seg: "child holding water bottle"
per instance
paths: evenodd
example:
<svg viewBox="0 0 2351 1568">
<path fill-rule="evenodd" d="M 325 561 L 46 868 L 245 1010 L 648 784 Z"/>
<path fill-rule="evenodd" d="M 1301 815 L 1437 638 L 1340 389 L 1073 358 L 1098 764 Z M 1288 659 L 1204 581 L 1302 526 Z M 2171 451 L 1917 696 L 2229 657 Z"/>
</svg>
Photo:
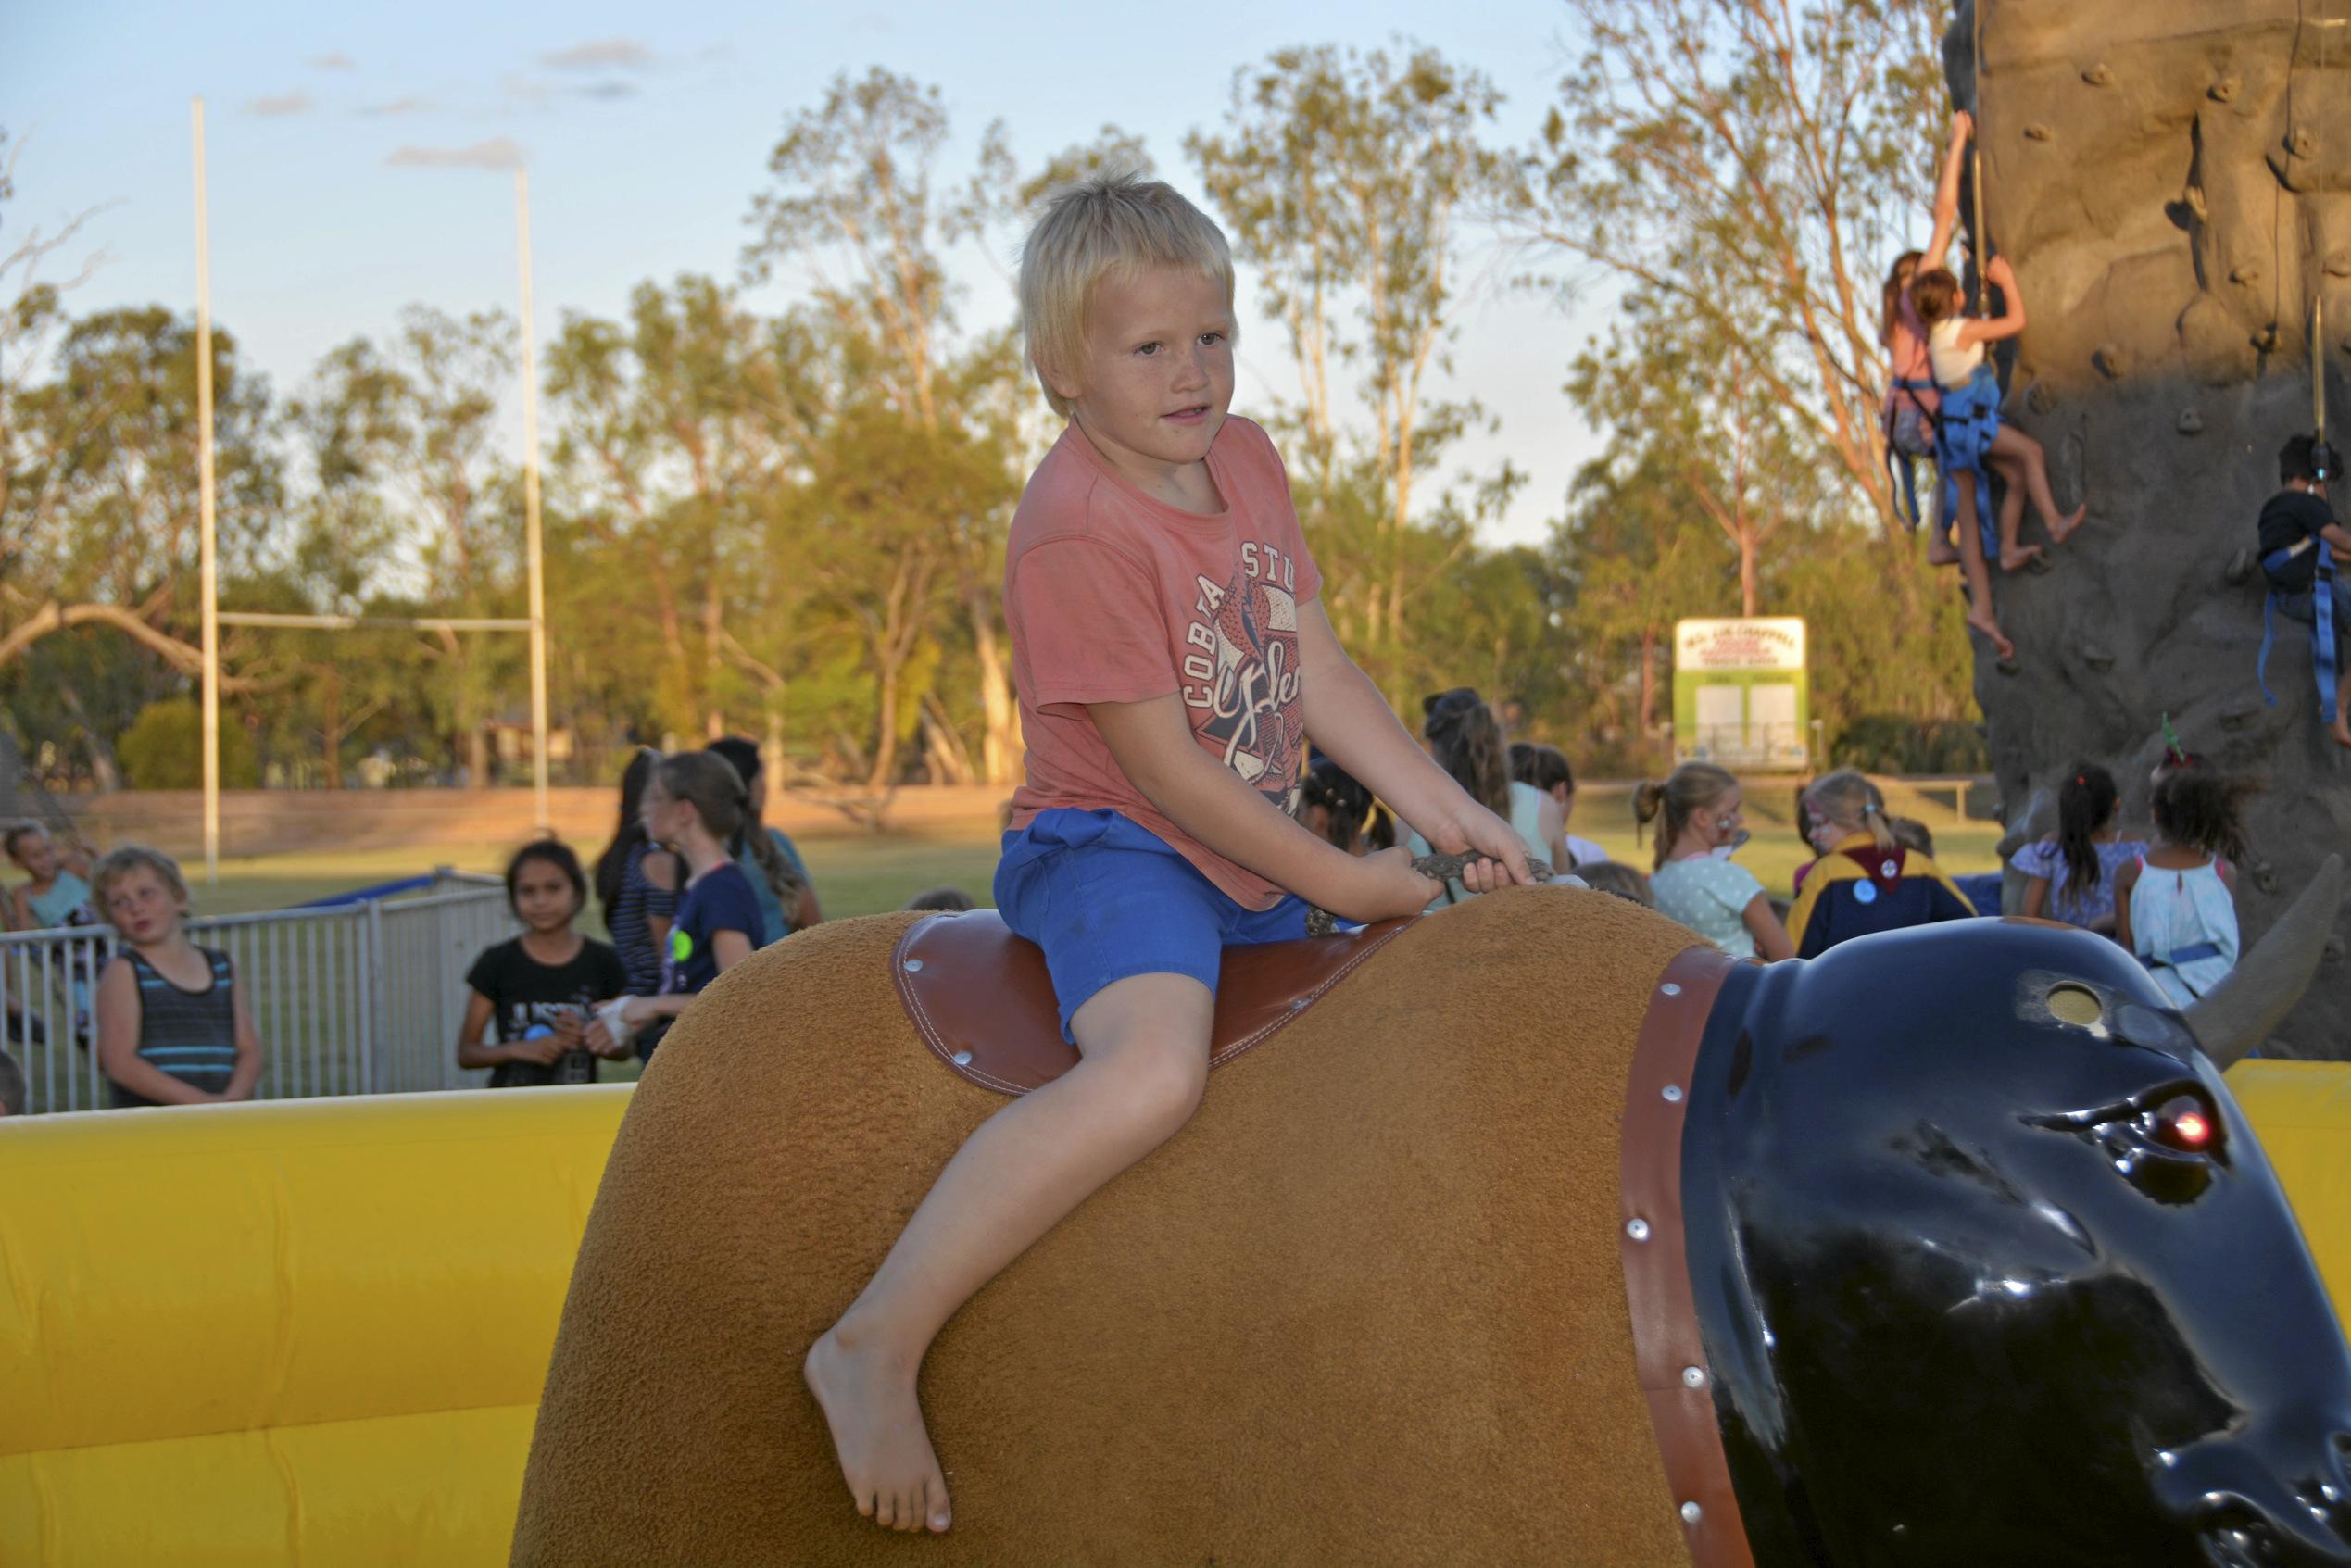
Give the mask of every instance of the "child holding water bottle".
<svg viewBox="0 0 2351 1568">
<path fill-rule="evenodd" d="M 510 908 L 525 928 L 523 935 L 484 950 L 467 974 L 471 993 L 456 1052 L 461 1069 L 491 1068 L 490 1087 L 597 1082 L 597 1061 L 585 1040 L 589 1013 L 597 1002 L 620 995 L 626 987 L 626 973 L 615 948 L 577 934 L 573 923 L 587 897 L 585 873 L 573 850 L 559 842 L 541 839 L 521 848 L 505 872 Z M 483 1044 L 484 1027 L 496 1022 L 497 1044 Z"/>
</svg>

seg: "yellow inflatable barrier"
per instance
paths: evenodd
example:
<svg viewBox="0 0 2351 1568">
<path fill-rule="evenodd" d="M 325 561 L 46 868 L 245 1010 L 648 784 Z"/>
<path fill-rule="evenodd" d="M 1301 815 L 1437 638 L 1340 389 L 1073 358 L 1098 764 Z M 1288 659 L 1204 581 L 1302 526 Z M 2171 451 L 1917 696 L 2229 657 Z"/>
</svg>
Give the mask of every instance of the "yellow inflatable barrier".
<svg viewBox="0 0 2351 1568">
<path fill-rule="evenodd" d="M 534 1412 L 578 1242 L 630 1091 L 618 1085 L 300 1101 L 7 1119 L 0 1131 L 0 1564 L 23 1565 L 492 1564 L 506 1562 Z"/>
<path fill-rule="evenodd" d="M 289 1102 L 0 1120 L 0 1564 L 86 1568 L 179 1565 L 492 1565 L 506 1562 L 533 1421 L 578 1241 L 630 1090 L 620 1085 Z M 2229 1075 L 2294 1205 L 2339 1311 L 2351 1300 L 2351 1065 L 2251 1061 Z"/>
</svg>

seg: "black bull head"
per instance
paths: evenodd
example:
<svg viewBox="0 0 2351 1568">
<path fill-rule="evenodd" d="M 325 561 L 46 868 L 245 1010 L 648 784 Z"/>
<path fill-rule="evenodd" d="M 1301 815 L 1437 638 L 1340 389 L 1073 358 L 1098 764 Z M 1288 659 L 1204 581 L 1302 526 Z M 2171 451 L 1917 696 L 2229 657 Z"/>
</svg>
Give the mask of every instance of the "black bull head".
<svg viewBox="0 0 2351 1568">
<path fill-rule="evenodd" d="M 1713 1007 L 1692 1082 L 1681 1167 L 1689 1263 L 1729 1472 L 1758 1564 L 2351 1564 L 2351 1354 L 2281 1188 L 2216 1069 L 2259 1041 L 2306 984 L 2338 896 L 2332 865 L 2227 988 L 2185 1019 L 2112 942 L 2024 922 L 1968 922 L 1850 943 L 1810 963 L 1738 970 Z"/>
</svg>

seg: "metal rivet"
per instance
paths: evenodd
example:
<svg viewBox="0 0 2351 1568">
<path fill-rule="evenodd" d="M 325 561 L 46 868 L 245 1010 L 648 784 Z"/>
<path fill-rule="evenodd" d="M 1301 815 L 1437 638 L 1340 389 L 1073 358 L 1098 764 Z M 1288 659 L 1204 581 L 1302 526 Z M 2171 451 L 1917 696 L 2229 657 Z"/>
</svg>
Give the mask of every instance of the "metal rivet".
<svg viewBox="0 0 2351 1568">
<path fill-rule="evenodd" d="M 1629 1238 L 1636 1242 L 1645 1242 L 1650 1236 L 1650 1226 L 1645 1220 L 1635 1218 L 1628 1223 L 1625 1228 Z"/>
<path fill-rule="evenodd" d="M 1303 1011 L 1309 1004 L 1308 998 L 1301 997 L 1293 998 L 1289 1005 L 1289 1011 Z"/>
<path fill-rule="evenodd" d="M 1703 1386 L 1705 1382 L 1705 1373 L 1702 1368 L 1692 1365 L 1682 1369 L 1681 1379 L 1685 1386 L 1694 1389 Z"/>
<path fill-rule="evenodd" d="M 2178 1461 L 2177 1456 L 2173 1451 L 2167 1449 L 2158 1449 L 2156 1456 L 2161 1464 L 2167 1468 L 2176 1467 Z"/>
<path fill-rule="evenodd" d="M 1678 983 L 1666 982 L 1660 988 L 1663 995 L 1669 996 L 1678 996 L 1681 994 L 1681 987 Z"/>
<path fill-rule="evenodd" d="M 973 1053 L 967 1050 L 955 1052 L 950 1060 L 958 1066 L 967 1066 L 973 1061 Z"/>
<path fill-rule="evenodd" d="M 910 959 L 905 960 L 902 967 L 906 972 L 920 972 L 924 967 L 924 961 L 919 959 Z"/>
<path fill-rule="evenodd" d="M 1696 1525 L 1702 1517 L 1702 1509 L 1696 1501 L 1686 1501 L 1679 1506 L 1679 1516 L 1686 1525 Z"/>
<path fill-rule="evenodd" d="M 1683 1091 L 1680 1086 L 1674 1085 L 1666 1085 L 1661 1091 L 1664 1099 L 1669 1103 L 1679 1103 L 1683 1098 Z"/>
</svg>

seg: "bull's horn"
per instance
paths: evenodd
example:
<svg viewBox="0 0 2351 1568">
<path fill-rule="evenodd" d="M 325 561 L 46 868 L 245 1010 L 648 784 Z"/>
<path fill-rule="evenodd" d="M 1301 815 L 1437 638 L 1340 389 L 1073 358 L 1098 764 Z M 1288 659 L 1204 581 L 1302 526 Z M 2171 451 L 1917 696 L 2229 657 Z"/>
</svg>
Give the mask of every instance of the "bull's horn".
<svg viewBox="0 0 2351 1568">
<path fill-rule="evenodd" d="M 2322 956 L 2342 896 L 2343 862 L 2340 855 L 2330 854 L 2303 892 L 2267 934 L 2211 993 L 2188 1009 L 2184 1016 L 2200 1046 L 2217 1068 L 2225 1070 L 2261 1045 L 2302 997 Z"/>
</svg>

